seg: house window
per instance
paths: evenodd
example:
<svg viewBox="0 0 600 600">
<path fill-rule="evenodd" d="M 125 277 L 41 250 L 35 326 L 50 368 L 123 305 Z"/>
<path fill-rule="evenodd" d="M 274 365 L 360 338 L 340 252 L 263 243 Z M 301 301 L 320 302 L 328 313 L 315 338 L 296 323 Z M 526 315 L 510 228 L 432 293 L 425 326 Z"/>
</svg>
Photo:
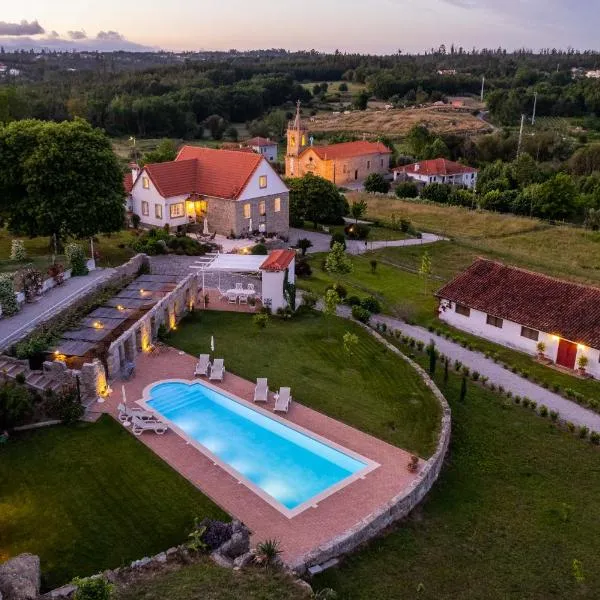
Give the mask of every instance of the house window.
<svg viewBox="0 0 600 600">
<path fill-rule="evenodd" d="M 464 305 L 457 303 L 456 302 L 455 308 L 455 312 L 458 314 L 468 317 L 470 316 L 470 308 Z"/>
<path fill-rule="evenodd" d="M 381 167 L 384 167 L 384 159 L 381 159 Z"/>
<path fill-rule="evenodd" d="M 274 212 L 280 212 L 281 210 L 281 197 L 280 199 L 279 197 L 274 199 Z"/>
<path fill-rule="evenodd" d="M 146 201 L 142 201 L 141 205 L 142 215 L 144 216 L 148 216 L 149 214 L 149 203 Z"/>
<path fill-rule="evenodd" d="M 371 160 L 367 161 L 367 169 L 369 170 L 371 167 L 371 161 L 369 161 Z"/>
<path fill-rule="evenodd" d="M 170 218 L 176 218 L 183 217 L 185 214 L 184 202 L 174 204 L 170 205 Z"/>
<path fill-rule="evenodd" d="M 535 341 L 538 341 L 539 337 L 539 331 L 536 330 L 528 327 L 523 326 L 522 328 L 521 326 L 521 336 L 528 339 Z"/>
<path fill-rule="evenodd" d="M 163 215 L 163 208 L 161 204 L 155 204 L 155 217 L 158 219 L 162 219 Z"/>
<path fill-rule="evenodd" d="M 502 328 L 503 326 L 503 319 L 489 315 L 487 315 L 487 319 L 486 320 L 487 324 L 498 328 Z"/>
<path fill-rule="evenodd" d="M 142 185 L 144 189 L 149 189 L 149 178 L 147 177 L 143 177 L 142 180 Z"/>
<path fill-rule="evenodd" d="M 251 217 L 251 207 L 250 203 L 247 203 L 243 205 L 243 215 L 245 219 L 250 219 Z"/>
<path fill-rule="evenodd" d="M 266 214 L 266 204 L 264 200 L 261 200 L 259 203 L 259 212 L 260 216 L 265 216 Z"/>
<path fill-rule="evenodd" d="M 265 175 L 261 175 L 259 178 L 259 185 L 260 189 L 265 189 L 267 186 L 267 176 Z"/>
</svg>

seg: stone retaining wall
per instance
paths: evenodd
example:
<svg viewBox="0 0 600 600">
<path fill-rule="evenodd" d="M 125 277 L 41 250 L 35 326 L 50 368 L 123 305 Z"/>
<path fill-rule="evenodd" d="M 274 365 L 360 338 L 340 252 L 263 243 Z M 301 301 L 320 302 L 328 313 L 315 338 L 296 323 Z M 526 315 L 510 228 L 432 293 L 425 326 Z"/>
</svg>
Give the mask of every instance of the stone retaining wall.
<svg viewBox="0 0 600 600">
<path fill-rule="evenodd" d="M 451 433 L 451 410 L 444 396 L 425 370 L 377 333 L 367 326 L 361 325 L 385 346 L 412 366 L 418 373 L 440 403 L 442 415 L 440 432 L 436 449 L 409 488 L 369 515 L 350 529 L 305 555 L 290 567 L 299 574 L 304 574 L 309 568 L 353 551 L 360 545 L 374 538 L 393 523 L 407 516 L 422 500 L 429 491 L 439 476 L 449 445 Z"/>
</svg>

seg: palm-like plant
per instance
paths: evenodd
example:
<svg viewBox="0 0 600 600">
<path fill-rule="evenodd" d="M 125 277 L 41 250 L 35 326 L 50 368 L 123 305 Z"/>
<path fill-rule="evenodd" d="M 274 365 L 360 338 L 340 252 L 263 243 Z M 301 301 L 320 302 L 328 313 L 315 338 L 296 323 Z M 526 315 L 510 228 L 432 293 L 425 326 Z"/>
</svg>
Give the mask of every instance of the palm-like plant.
<svg viewBox="0 0 600 600">
<path fill-rule="evenodd" d="M 256 563 L 267 568 L 277 565 L 279 561 L 279 557 L 282 552 L 279 541 L 275 539 L 268 539 L 257 544 L 255 558 Z"/>
</svg>

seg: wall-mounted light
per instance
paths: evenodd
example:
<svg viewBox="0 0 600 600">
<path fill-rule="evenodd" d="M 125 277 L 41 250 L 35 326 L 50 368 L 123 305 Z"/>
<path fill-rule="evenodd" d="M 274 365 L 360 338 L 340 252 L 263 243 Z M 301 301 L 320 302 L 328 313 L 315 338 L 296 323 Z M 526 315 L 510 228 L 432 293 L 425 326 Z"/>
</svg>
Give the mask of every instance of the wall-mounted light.
<svg viewBox="0 0 600 600">
<path fill-rule="evenodd" d="M 586 346 L 582 344 L 578 344 L 578 350 L 583 351 L 586 349 Z"/>
<path fill-rule="evenodd" d="M 93 323 L 93 327 L 97 329 L 103 329 L 104 327 L 104 325 L 100 322 L 98 321 L 94 321 Z"/>
<path fill-rule="evenodd" d="M 116 310 L 123 311 L 124 309 L 124 307 L 123 306 L 119 304 L 116 308 L 118 309 Z"/>
</svg>

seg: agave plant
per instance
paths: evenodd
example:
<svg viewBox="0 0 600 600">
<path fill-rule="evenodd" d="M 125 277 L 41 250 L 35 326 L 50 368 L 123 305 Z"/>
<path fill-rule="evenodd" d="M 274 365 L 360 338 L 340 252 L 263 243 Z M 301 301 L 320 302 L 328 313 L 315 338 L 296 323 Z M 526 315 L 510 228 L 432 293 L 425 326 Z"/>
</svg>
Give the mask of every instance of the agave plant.
<svg viewBox="0 0 600 600">
<path fill-rule="evenodd" d="M 256 549 L 255 562 L 267 568 L 276 565 L 279 561 L 279 557 L 282 552 L 279 541 L 275 539 L 268 539 L 259 543 L 258 542 Z"/>
</svg>

